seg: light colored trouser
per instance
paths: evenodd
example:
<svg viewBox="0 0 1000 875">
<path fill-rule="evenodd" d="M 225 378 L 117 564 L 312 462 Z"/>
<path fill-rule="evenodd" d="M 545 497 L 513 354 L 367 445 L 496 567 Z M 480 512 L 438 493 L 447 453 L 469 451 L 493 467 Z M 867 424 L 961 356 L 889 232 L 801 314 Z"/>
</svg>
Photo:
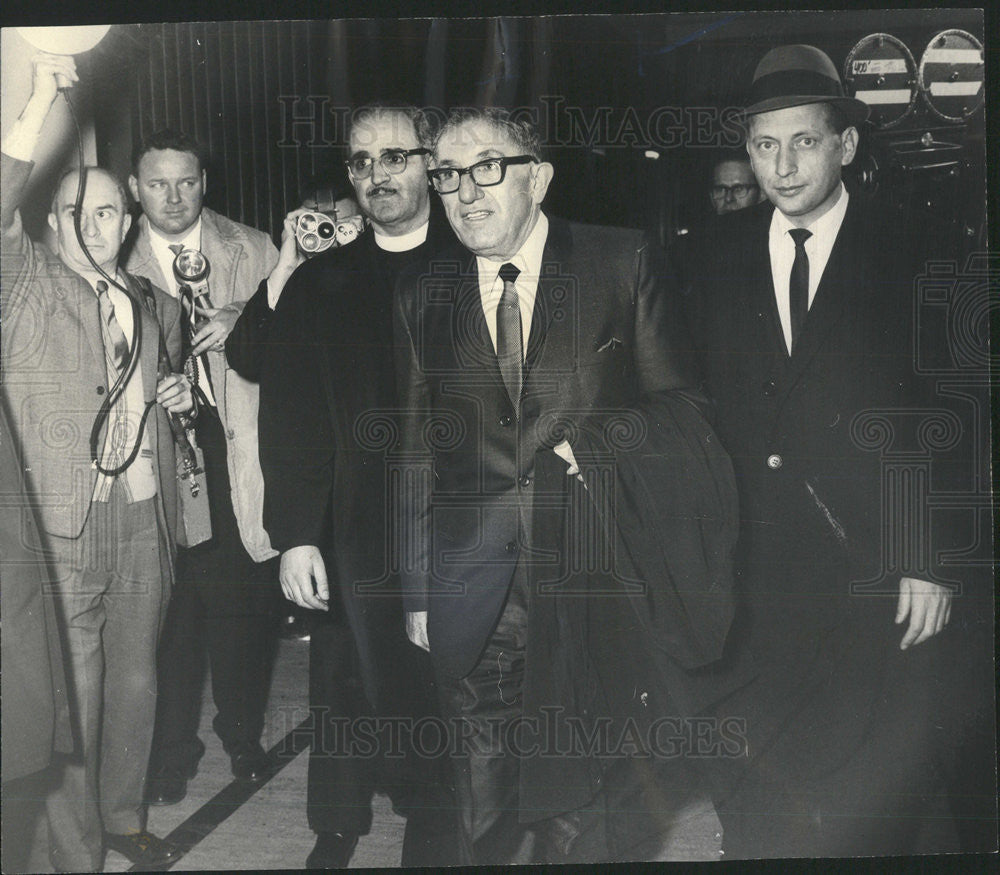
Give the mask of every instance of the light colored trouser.
<svg viewBox="0 0 1000 875">
<path fill-rule="evenodd" d="M 67 663 L 71 718 L 78 745 L 75 756 L 63 758 L 63 770 L 46 801 L 52 863 L 60 871 L 95 871 L 103 862 L 103 832 L 126 833 L 144 827 L 142 800 L 154 720 L 156 695 L 155 656 L 159 629 L 169 594 L 169 554 L 158 527 L 154 499 L 127 504 L 121 488 L 116 485 L 108 503 L 94 502 L 80 539 L 51 538 L 58 573 L 57 604 Z"/>
</svg>

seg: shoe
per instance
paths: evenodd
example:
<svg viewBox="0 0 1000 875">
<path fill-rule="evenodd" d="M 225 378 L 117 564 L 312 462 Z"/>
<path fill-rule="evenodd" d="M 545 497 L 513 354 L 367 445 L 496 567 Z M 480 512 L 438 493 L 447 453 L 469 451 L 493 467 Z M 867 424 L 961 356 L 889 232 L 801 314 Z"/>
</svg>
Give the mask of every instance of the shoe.
<svg viewBox="0 0 1000 875">
<path fill-rule="evenodd" d="M 267 755 L 259 743 L 246 743 L 229 750 L 232 772 L 236 779 L 253 783 L 259 783 L 271 774 L 271 767 Z"/>
<path fill-rule="evenodd" d="M 152 806 L 168 806 L 176 804 L 186 797 L 187 781 L 195 775 L 181 771 L 169 766 L 162 766 L 146 779 L 145 802 Z"/>
<path fill-rule="evenodd" d="M 317 835 L 316 844 L 306 860 L 305 865 L 306 869 L 333 869 L 346 868 L 352 856 L 358 841 L 358 835 L 352 833 L 322 832 Z"/>
<path fill-rule="evenodd" d="M 183 853 L 181 848 L 146 831 L 140 831 L 135 833 L 123 834 L 105 833 L 105 844 L 107 848 L 123 855 L 134 865 L 143 869 L 158 870 L 177 861 Z"/>
</svg>

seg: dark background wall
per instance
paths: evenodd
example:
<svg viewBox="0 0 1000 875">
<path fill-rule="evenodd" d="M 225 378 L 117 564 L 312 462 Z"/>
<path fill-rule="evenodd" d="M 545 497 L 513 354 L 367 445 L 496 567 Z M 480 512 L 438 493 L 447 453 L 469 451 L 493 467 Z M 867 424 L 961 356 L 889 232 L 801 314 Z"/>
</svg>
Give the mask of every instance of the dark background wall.
<svg viewBox="0 0 1000 875">
<path fill-rule="evenodd" d="M 820 46 L 840 67 L 852 47 L 869 33 L 886 32 L 902 40 L 918 61 L 932 36 L 948 28 L 963 28 L 983 40 L 983 19 L 975 9 L 820 12 L 689 13 L 654 15 L 311 21 L 238 21 L 119 25 L 79 63 L 90 94 L 98 162 L 127 175 L 132 145 L 152 130 L 168 125 L 185 129 L 203 140 L 211 155 L 208 203 L 231 217 L 276 235 L 285 212 L 296 204 L 300 179 L 320 172 L 342 173 L 343 121 L 350 108 L 373 99 L 402 100 L 440 111 L 455 105 L 489 103 L 517 108 L 539 121 L 557 172 L 547 206 L 553 212 L 587 221 L 648 227 L 665 243 L 704 215 L 706 163 L 713 147 L 740 144 L 741 130 L 736 115 L 759 59 L 773 45 L 799 41 Z M 964 124 L 944 124 L 919 104 L 903 128 L 915 138 L 928 130 L 961 146 L 960 173 L 938 179 L 925 175 L 894 186 L 909 211 L 928 209 L 974 243 L 980 243 L 985 224 L 983 111 Z M 885 151 L 884 137 L 868 136 L 868 148 Z M 39 207 L 30 217 L 39 223 L 45 211 Z"/>
</svg>

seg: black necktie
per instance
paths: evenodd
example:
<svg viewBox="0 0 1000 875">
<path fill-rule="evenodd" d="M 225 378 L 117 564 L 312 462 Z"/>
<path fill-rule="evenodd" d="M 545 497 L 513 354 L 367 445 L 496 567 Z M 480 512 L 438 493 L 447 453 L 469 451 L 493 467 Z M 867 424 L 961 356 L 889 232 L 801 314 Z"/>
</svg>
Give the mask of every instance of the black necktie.
<svg viewBox="0 0 1000 875">
<path fill-rule="evenodd" d="M 798 228 L 788 230 L 795 244 L 795 255 L 791 270 L 789 286 L 791 337 L 790 354 L 794 349 L 796 344 L 800 339 L 808 311 L 809 267 L 808 257 L 804 248 L 806 240 L 813 235 L 810 231 Z"/>
<path fill-rule="evenodd" d="M 516 414 L 518 413 L 523 377 L 523 352 L 521 316 L 515 282 L 520 272 L 518 268 L 508 262 L 499 268 L 499 276 L 503 282 L 503 290 L 497 311 L 496 335 L 497 355 L 502 377 Z"/>
</svg>

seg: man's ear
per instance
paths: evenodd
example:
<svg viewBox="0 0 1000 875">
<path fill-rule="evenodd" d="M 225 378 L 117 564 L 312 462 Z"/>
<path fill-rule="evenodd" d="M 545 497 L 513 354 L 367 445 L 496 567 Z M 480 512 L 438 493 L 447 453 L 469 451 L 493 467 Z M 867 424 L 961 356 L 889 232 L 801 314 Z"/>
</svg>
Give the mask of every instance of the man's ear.
<svg viewBox="0 0 1000 875">
<path fill-rule="evenodd" d="M 857 150 L 859 134 L 855 127 L 850 126 L 841 134 L 842 154 L 842 166 L 847 166 L 854 160 Z"/>
<path fill-rule="evenodd" d="M 207 191 L 207 172 L 203 167 L 202 172 L 202 182 L 203 196 Z"/>
<path fill-rule="evenodd" d="M 56 216 L 52 211 L 47 216 L 47 221 L 49 226 L 54 232 L 58 232 L 58 224 Z"/>
<path fill-rule="evenodd" d="M 534 171 L 532 178 L 530 189 L 533 203 L 537 204 L 541 204 L 554 175 L 554 169 L 552 164 L 548 162 L 541 162 L 532 166 Z"/>
<path fill-rule="evenodd" d="M 128 181 L 129 191 L 131 192 L 133 199 L 137 202 L 139 202 L 139 194 L 138 181 L 135 175 L 130 174 Z"/>
<path fill-rule="evenodd" d="M 132 217 L 130 213 L 126 212 L 123 218 L 121 234 L 121 241 L 123 244 L 125 240 L 132 223 Z"/>
</svg>

